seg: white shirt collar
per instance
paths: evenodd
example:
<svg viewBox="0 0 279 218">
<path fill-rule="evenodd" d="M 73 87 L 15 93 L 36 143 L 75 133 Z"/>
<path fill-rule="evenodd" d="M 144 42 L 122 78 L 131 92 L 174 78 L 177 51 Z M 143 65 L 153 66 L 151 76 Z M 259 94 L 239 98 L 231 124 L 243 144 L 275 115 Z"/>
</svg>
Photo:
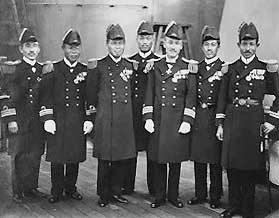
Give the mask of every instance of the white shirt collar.
<svg viewBox="0 0 279 218">
<path fill-rule="evenodd" d="M 205 60 L 206 64 L 210 64 L 216 61 L 217 61 L 218 57 L 219 56 L 216 56 L 210 59 L 205 58 Z"/>
<path fill-rule="evenodd" d="M 113 57 L 110 53 L 109 55 L 110 57 L 115 63 L 119 63 L 121 61 L 121 57 L 117 58 Z"/>
<path fill-rule="evenodd" d="M 145 58 L 149 56 L 152 52 L 150 49 L 149 51 L 145 53 L 141 51 L 139 51 L 139 55 L 143 58 Z"/>
<path fill-rule="evenodd" d="M 255 55 L 253 55 L 253 56 L 247 59 L 242 56 L 241 55 L 241 59 L 244 64 L 248 64 L 252 62 L 255 57 Z"/>
<path fill-rule="evenodd" d="M 168 56 L 166 56 L 166 62 L 169 63 L 176 63 L 177 60 L 179 56 L 177 55 L 175 58 L 171 59 L 168 58 Z"/>
<path fill-rule="evenodd" d="M 24 56 L 23 55 L 23 60 L 28 64 L 32 66 L 34 66 L 36 62 L 36 60 L 31 60 Z"/>
<path fill-rule="evenodd" d="M 66 57 L 64 57 L 64 61 L 66 65 L 67 65 L 71 68 L 74 68 L 76 66 L 78 62 L 76 60 L 72 65 L 70 62 Z"/>
</svg>

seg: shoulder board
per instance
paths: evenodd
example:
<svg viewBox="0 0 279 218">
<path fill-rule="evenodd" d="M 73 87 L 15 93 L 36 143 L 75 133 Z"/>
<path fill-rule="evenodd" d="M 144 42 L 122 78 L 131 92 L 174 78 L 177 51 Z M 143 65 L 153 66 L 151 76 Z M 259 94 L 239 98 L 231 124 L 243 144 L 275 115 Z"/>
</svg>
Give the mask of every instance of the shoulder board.
<svg viewBox="0 0 279 218">
<path fill-rule="evenodd" d="M 230 63 L 228 62 L 223 62 L 223 64 L 221 66 L 221 71 L 223 75 L 227 73 L 228 72 L 228 68 Z"/>
<path fill-rule="evenodd" d="M 182 56 L 182 60 L 187 63 L 188 63 L 188 68 L 191 73 L 197 73 L 198 71 L 198 66 L 199 62 L 193 59 L 191 59 L 189 60 L 183 57 Z"/>
<path fill-rule="evenodd" d="M 131 55 L 126 56 L 129 58 L 127 59 L 131 59 L 137 55 L 139 53 L 135 53 Z"/>
<path fill-rule="evenodd" d="M 87 69 L 88 68 L 89 69 L 93 69 L 97 67 L 97 65 L 98 59 L 94 58 L 90 58 L 92 59 L 88 59 Z"/>
<path fill-rule="evenodd" d="M 147 74 L 154 66 L 154 62 L 160 61 L 163 57 L 155 59 L 150 59 L 146 61 L 147 63 L 143 71 L 143 72 Z"/>
<path fill-rule="evenodd" d="M 53 66 L 54 62 L 48 61 L 47 61 L 43 63 L 43 67 L 42 72 L 44 74 L 50 73 L 50 72 L 54 71 L 54 64 Z"/>
<path fill-rule="evenodd" d="M 123 58 L 134 65 L 133 66 L 134 70 L 137 70 L 138 68 L 139 61 L 138 63 L 138 61 L 125 57 L 127 58 Z"/>
<path fill-rule="evenodd" d="M 80 64 L 86 67 L 87 67 L 87 63 L 81 62 L 79 62 Z"/>
<path fill-rule="evenodd" d="M 266 67 L 267 71 L 273 73 L 278 71 L 278 61 L 274 59 L 269 59 L 271 60 L 266 60 L 262 62 L 266 63 Z"/>
<path fill-rule="evenodd" d="M 12 61 L 8 61 L 2 62 L 6 65 L 11 66 L 15 66 L 21 63 L 22 61 L 18 59 L 18 60 Z"/>
</svg>

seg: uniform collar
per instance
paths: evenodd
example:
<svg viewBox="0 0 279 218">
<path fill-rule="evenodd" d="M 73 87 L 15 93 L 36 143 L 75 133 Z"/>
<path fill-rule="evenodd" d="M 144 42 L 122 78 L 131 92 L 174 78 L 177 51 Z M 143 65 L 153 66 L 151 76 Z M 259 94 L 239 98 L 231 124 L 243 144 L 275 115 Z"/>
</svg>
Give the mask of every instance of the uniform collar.
<svg viewBox="0 0 279 218">
<path fill-rule="evenodd" d="M 247 59 L 242 56 L 241 55 L 241 59 L 244 64 L 248 64 L 252 62 L 254 60 L 255 56 L 254 54 L 253 56 Z"/>
<path fill-rule="evenodd" d="M 218 56 L 214 56 L 216 57 L 209 59 L 205 58 L 205 63 L 208 65 L 213 63 L 218 60 Z"/>
<path fill-rule="evenodd" d="M 110 57 L 115 63 L 119 63 L 120 62 L 122 57 L 117 58 L 113 57 L 110 53 L 109 55 Z"/>
<path fill-rule="evenodd" d="M 76 60 L 72 65 L 70 62 L 65 56 L 64 59 L 63 59 L 66 65 L 70 67 L 71 68 L 77 67 L 76 66 L 78 62 Z"/>
<path fill-rule="evenodd" d="M 32 66 L 34 66 L 36 64 L 36 60 L 31 60 L 24 56 L 23 57 L 23 61 Z"/>
<path fill-rule="evenodd" d="M 152 51 L 150 49 L 149 51 L 145 53 L 141 51 L 139 51 L 139 55 L 143 58 L 147 58 L 150 54 L 151 56 Z"/>
<path fill-rule="evenodd" d="M 173 59 L 169 59 L 167 55 L 166 57 L 166 62 L 169 63 L 176 63 L 177 59 L 178 59 L 179 55 L 176 55 L 178 56 Z"/>
</svg>

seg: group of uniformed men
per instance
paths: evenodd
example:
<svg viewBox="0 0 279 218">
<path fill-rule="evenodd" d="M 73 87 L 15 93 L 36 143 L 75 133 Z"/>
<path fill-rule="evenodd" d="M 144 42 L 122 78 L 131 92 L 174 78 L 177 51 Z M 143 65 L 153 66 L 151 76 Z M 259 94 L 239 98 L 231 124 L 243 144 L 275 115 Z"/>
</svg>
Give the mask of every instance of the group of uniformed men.
<svg viewBox="0 0 279 218">
<path fill-rule="evenodd" d="M 156 208 L 168 202 L 180 209 L 185 205 L 179 198 L 179 185 L 181 162 L 188 160 L 194 160 L 195 188 L 195 196 L 188 201 L 189 205 L 201 204 L 207 201 L 207 165 L 209 165 L 210 175 L 209 204 L 212 209 L 220 206 L 223 193 L 222 178 L 222 167 L 227 169 L 229 189 L 229 207 L 219 215 L 224 218 L 239 214 L 246 218 L 254 217 L 255 179 L 258 171 L 264 168 L 264 148 L 262 147 L 260 133 L 269 134 L 278 124 L 279 83 L 276 63 L 261 62 L 255 54 L 259 43 L 259 35 L 253 23 L 240 25 L 238 46 L 242 57 L 230 64 L 223 63 L 217 55 L 220 44 L 219 34 L 215 27 L 205 26 L 201 35 L 201 48 L 206 58 L 198 64 L 179 55 L 183 45 L 183 32 L 180 25 L 172 21 L 166 28 L 164 35 L 165 56 L 159 57 L 152 52 L 154 37 L 153 25 L 149 22 L 144 21 L 139 24 L 137 32 L 138 53 L 128 58 L 123 58 L 125 43 L 125 34 L 119 24 L 112 24 L 107 28 L 106 35 L 107 56 L 98 60 L 89 60 L 88 67 L 80 62 L 81 38 L 78 32 L 72 29 L 66 32 L 62 44 L 64 59 L 44 67 L 36 61 L 40 49 L 38 40 L 30 29 L 24 29 L 20 37 L 20 51 L 23 56 L 21 63 L 17 65 L 11 85 L 10 99 L 3 105 L 1 115 L 7 124 L 10 135 L 16 137 L 12 154 L 12 171 L 13 199 L 18 202 L 29 196 L 46 196 L 37 189 L 41 156 L 44 151 L 44 142 L 46 141 L 46 160 L 51 162 L 51 194 L 47 201 L 51 203 L 59 202 L 64 196 L 82 201 L 82 195 L 77 191 L 76 182 L 78 177 L 79 163 L 86 160 L 86 134 L 92 133 L 94 145 L 93 154 L 98 160 L 97 192 L 99 196 L 98 205 L 103 208 L 110 202 L 129 203 L 122 195 L 128 195 L 134 193 L 137 161 L 137 153 L 145 150 L 147 154 L 147 182 L 149 193 L 155 198 L 150 207 Z M 264 115 L 262 101 L 265 93 L 275 95 L 275 101 L 268 115 Z"/>
</svg>

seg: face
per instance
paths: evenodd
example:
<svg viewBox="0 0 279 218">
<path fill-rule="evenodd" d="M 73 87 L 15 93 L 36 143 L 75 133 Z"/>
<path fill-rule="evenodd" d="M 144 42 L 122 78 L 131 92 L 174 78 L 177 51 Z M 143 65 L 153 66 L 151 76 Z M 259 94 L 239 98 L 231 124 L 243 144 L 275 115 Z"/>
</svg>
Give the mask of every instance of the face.
<svg viewBox="0 0 279 218">
<path fill-rule="evenodd" d="M 140 52 L 141 51 L 145 53 L 151 50 L 153 43 L 153 35 L 138 35 L 137 37 L 137 41 Z"/>
<path fill-rule="evenodd" d="M 202 46 L 202 50 L 204 54 L 207 59 L 211 59 L 217 56 L 218 51 L 220 46 L 219 45 L 218 41 L 216 40 L 207 40 L 203 42 Z"/>
<path fill-rule="evenodd" d="M 73 62 L 77 61 L 80 56 L 81 50 L 81 45 L 73 45 L 65 44 L 62 46 L 63 52 L 64 50 L 64 55 L 69 61 Z"/>
<path fill-rule="evenodd" d="M 238 46 L 240 50 L 241 55 L 245 58 L 247 59 L 251 57 L 255 54 L 256 54 L 256 51 L 259 45 L 260 44 L 258 44 L 256 39 L 244 39 L 243 41 L 242 39 L 240 43 L 238 43 Z"/>
<path fill-rule="evenodd" d="M 37 57 L 40 51 L 39 43 L 37 42 L 26 42 L 22 44 L 19 48 L 19 49 L 22 54 L 22 55 L 31 60 L 35 60 Z"/>
<path fill-rule="evenodd" d="M 124 52 L 125 44 L 125 43 L 124 39 L 116 40 L 110 40 L 110 38 L 107 42 L 107 46 L 109 54 L 110 54 L 114 57 L 117 58 L 121 57 Z"/>
<path fill-rule="evenodd" d="M 166 54 L 168 58 L 174 58 L 178 56 L 180 51 L 182 48 L 182 40 L 174 39 L 173 38 L 165 37 L 164 44 L 164 46 L 166 50 Z"/>
</svg>

